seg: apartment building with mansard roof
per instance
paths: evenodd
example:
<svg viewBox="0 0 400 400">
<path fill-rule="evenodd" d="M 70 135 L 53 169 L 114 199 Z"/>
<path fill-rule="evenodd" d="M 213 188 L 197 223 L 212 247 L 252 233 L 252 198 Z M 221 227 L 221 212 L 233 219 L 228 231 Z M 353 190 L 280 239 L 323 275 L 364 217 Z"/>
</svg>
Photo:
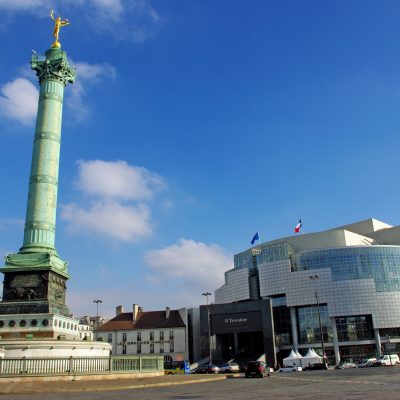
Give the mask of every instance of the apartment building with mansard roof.
<svg viewBox="0 0 400 400">
<path fill-rule="evenodd" d="M 107 342 L 112 345 L 112 354 L 117 355 L 158 355 L 163 356 L 167 359 L 180 360 L 188 360 L 188 346 L 187 311 L 185 307 L 177 310 L 172 310 L 167 306 L 165 310 L 159 311 L 145 311 L 135 303 L 131 312 L 124 312 L 123 306 L 116 307 L 116 316 L 99 327 L 96 333 L 97 340 Z"/>
</svg>

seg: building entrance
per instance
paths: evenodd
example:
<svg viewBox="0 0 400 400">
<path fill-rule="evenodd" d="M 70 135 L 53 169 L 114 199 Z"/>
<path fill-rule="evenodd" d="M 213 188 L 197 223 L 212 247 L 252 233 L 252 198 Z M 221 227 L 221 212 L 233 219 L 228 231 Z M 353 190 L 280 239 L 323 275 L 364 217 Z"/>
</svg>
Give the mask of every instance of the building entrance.
<svg viewBox="0 0 400 400">
<path fill-rule="evenodd" d="M 215 304 L 200 307 L 200 318 L 201 352 L 202 357 L 206 357 L 211 353 L 213 361 L 227 361 L 231 359 L 244 362 L 265 355 L 266 360 L 272 365 L 276 365 L 276 360 L 274 334 L 272 312 L 272 308 L 270 299 L 226 304 Z"/>
<path fill-rule="evenodd" d="M 227 361 L 231 359 L 239 360 L 242 359 L 250 359 L 257 358 L 265 352 L 264 347 L 263 335 L 262 331 L 257 332 L 232 333 L 216 335 L 216 357 L 223 361 Z"/>
</svg>

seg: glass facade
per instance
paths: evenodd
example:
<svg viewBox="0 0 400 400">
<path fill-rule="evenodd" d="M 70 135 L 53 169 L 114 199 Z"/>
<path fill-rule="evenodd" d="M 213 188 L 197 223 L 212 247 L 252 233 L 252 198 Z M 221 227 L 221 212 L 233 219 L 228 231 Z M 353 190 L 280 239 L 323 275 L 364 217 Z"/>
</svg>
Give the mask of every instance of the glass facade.
<svg viewBox="0 0 400 400">
<path fill-rule="evenodd" d="M 275 306 L 273 309 L 274 328 L 276 341 L 276 345 L 278 346 L 290 345 L 292 342 L 291 326 L 290 315 L 290 311 L 288 307 L 282 306 Z"/>
<path fill-rule="evenodd" d="M 310 251 L 305 252 L 292 256 L 292 267 L 293 271 L 297 271 L 313 269 L 330 268 L 333 281 L 356 279 L 374 279 L 377 292 L 394 291 L 400 291 L 400 248 L 389 246 L 366 246 L 364 247 L 351 247 Z"/>
<path fill-rule="evenodd" d="M 361 316 L 356 316 L 336 317 L 336 323 L 338 339 L 340 341 L 350 341 L 369 340 L 373 340 L 374 338 L 372 319 L 371 315 L 365 315 Z"/>
<path fill-rule="evenodd" d="M 257 267 L 255 266 L 263 264 L 270 262 L 280 261 L 288 259 L 291 254 L 295 252 L 293 246 L 287 243 L 275 243 L 277 244 L 263 245 L 257 246 L 256 250 L 258 254 L 254 256 L 253 248 L 238 254 L 234 256 L 234 269 Z M 254 266 L 254 258 L 255 256 L 256 264 Z"/>
<path fill-rule="evenodd" d="M 383 329 L 379 329 L 379 331 L 381 338 L 382 342 L 385 341 L 390 340 L 390 338 L 400 338 L 400 328 L 387 328 Z"/>
<path fill-rule="evenodd" d="M 318 310 L 317 306 L 308 306 L 306 307 L 299 307 L 296 309 L 298 329 L 299 341 L 300 344 L 304 344 L 319 343 L 321 340 L 320 329 L 318 315 Z M 332 342 L 332 330 L 331 323 L 329 318 L 327 305 L 320 305 L 320 314 L 323 337 L 324 342 Z"/>
</svg>

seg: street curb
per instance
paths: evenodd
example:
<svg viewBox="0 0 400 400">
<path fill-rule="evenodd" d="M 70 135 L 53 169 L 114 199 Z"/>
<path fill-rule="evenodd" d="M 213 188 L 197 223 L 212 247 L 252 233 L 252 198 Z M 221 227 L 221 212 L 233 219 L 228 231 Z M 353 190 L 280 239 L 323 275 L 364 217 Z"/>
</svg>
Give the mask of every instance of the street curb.
<svg viewBox="0 0 400 400">
<path fill-rule="evenodd" d="M 0 395 L 5 394 L 19 394 L 42 393 L 57 393 L 80 392 L 94 392 L 113 391 L 135 389 L 141 389 L 155 387 L 162 387 L 184 385 L 217 381 L 223 380 L 227 379 L 227 376 L 223 376 L 219 377 L 205 379 L 202 379 L 187 381 L 154 383 L 144 384 L 131 385 L 115 386 L 111 385 L 107 387 L 67 388 L 63 388 L 58 390 L 54 388 L 40 388 L 39 384 L 36 388 L 31 388 L 30 390 L 22 391 L 16 390 L 4 391 L 0 391 Z"/>
</svg>

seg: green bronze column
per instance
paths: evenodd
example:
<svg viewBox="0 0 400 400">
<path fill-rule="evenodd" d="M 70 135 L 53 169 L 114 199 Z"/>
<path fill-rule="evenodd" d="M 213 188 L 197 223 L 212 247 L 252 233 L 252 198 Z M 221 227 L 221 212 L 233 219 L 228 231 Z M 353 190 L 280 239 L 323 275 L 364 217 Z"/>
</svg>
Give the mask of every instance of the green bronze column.
<svg viewBox="0 0 400 400">
<path fill-rule="evenodd" d="M 57 200 L 58 178 L 61 131 L 62 111 L 64 88 L 68 82 L 73 82 L 75 78 L 75 70 L 68 65 L 66 53 L 59 48 L 52 48 L 46 52 L 45 58 L 40 60 L 36 54 L 32 55 L 31 63 L 32 69 L 36 71 L 41 87 L 38 108 L 31 169 L 23 246 L 20 250 L 21 253 L 46 251 L 56 254 L 55 245 L 56 210 Z"/>
<path fill-rule="evenodd" d="M 65 86 L 75 80 L 75 69 L 69 65 L 66 53 L 61 48 L 58 37 L 60 27 L 68 25 L 68 20 L 63 20 L 59 17 L 55 18 L 52 11 L 51 16 L 54 21 L 54 30 L 53 35 L 56 39 L 44 56 L 32 55 L 31 66 L 38 76 L 40 87 L 40 92 L 34 138 L 23 245 L 18 253 L 5 255 L 5 266 L 0 269 L 5 275 L 3 285 L 3 298 L 0 304 L 0 315 L 13 314 L 49 313 L 69 316 L 69 310 L 65 303 L 66 282 L 69 278 L 67 263 L 58 256 L 55 246 L 56 213 L 59 167 L 63 97 Z"/>
</svg>

